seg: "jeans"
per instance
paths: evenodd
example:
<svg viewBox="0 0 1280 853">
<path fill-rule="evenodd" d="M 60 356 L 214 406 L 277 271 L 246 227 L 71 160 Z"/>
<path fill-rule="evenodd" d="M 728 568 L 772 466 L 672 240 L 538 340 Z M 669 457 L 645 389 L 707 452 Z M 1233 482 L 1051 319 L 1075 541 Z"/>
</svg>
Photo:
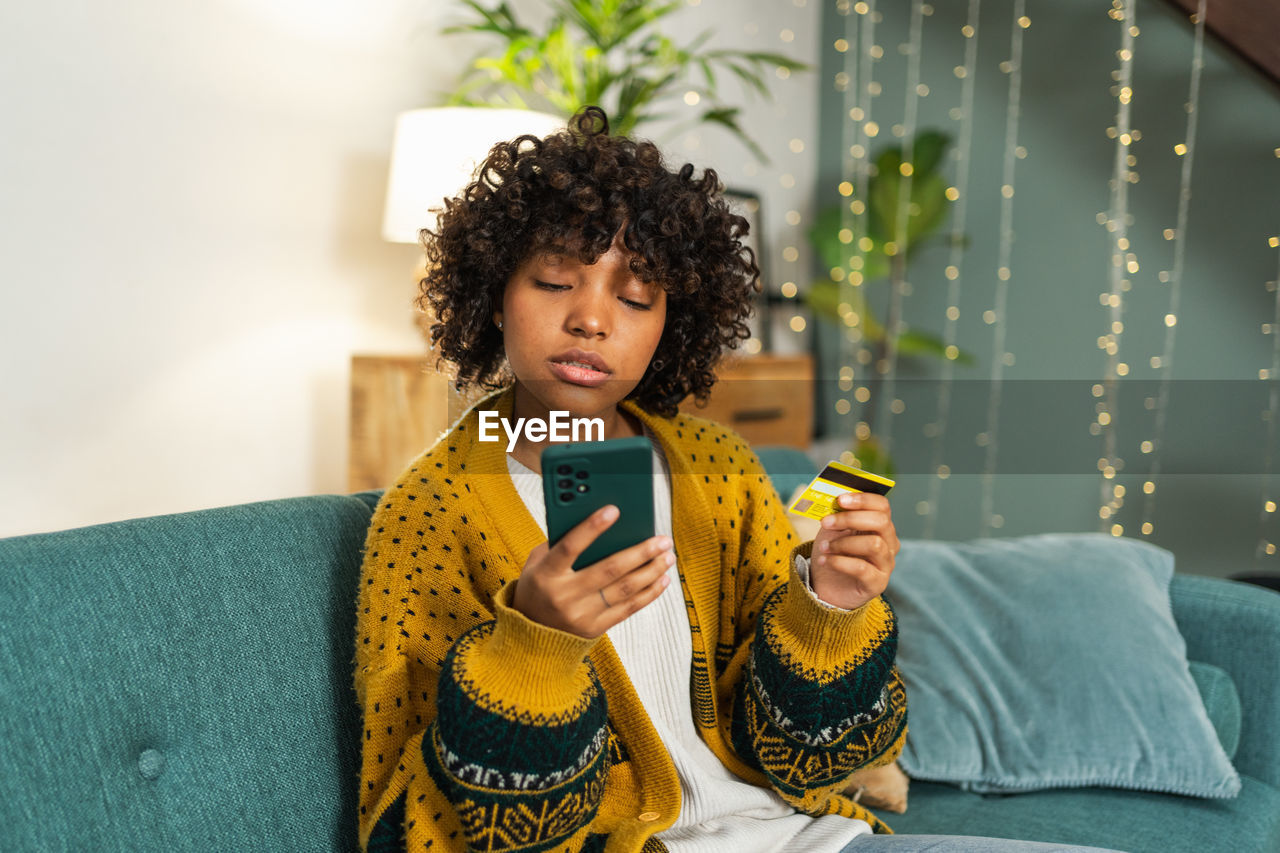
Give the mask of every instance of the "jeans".
<svg viewBox="0 0 1280 853">
<path fill-rule="evenodd" d="M 1085 851 L 1100 853 L 1104 848 L 1086 847 L 973 836 L 931 835 L 877 835 L 856 837 L 841 853 L 918 853 L 923 850 L 938 853 L 1081 853 Z"/>
</svg>

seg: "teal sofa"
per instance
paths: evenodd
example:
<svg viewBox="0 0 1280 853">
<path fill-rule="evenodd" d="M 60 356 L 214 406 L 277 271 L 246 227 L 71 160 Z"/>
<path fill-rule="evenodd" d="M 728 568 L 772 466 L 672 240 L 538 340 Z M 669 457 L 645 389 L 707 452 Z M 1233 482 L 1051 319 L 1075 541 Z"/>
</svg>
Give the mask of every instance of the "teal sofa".
<svg viewBox="0 0 1280 853">
<path fill-rule="evenodd" d="M 354 848 L 359 724 L 350 680 L 355 594 L 362 542 L 377 494 L 289 499 L 0 540 L 0 728 L 0 849 L 7 851 L 336 851 Z M 1234 800 L 1206 801 L 1161 794 L 1085 789 L 994 797 L 969 794 L 945 785 L 913 783 L 908 813 L 884 816 L 898 831 L 963 833 L 1083 843 L 1150 853 L 1280 851 L 1280 676 L 1280 595 L 1229 581 L 1178 575 L 1173 586 L 1173 607 L 1193 658 L 1218 665 L 1233 675 L 1243 708 L 1236 762 L 1245 790 Z M 761 454 L 779 486 L 804 475 L 785 457 Z"/>
</svg>

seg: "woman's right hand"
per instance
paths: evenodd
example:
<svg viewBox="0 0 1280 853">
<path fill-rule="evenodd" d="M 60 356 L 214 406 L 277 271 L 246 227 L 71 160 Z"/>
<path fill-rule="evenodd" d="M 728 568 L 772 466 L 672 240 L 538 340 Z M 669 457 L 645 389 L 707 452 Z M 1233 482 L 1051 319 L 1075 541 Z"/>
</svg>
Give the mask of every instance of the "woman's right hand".
<svg viewBox="0 0 1280 853">
<path fill-rule="evenodd" d="M 656 599 L 669 584 L 668 570 L 675 561 L 671 538 L 664 536 L 654 536 L 577 571 L 572 568 L 573 562 L 600 534 L 617 520 L 619 512 L 615 506 L 608 505 L 599 509 L 570 530 L 552 548 L 544 541 L 531 551 L 515 588 L 512 603 L 514 608 L 532 621 L 586 638 L 594 639 Z"/>
</svg>

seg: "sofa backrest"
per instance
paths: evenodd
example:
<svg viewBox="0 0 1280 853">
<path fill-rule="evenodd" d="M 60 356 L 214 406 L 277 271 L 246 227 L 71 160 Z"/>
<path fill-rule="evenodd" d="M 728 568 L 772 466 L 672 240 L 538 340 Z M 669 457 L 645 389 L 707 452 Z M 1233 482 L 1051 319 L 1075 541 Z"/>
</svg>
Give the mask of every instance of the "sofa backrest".
<svg viewBox="0 0 1280 853">
<path fill-rule="evenodd" d="M 376 493 L 289 499 L 0 540 L 0 759 L 0 851 L 353 850 L 360 727 L 351 678 L 356 593 L 361 549 Z M 1241 688 L 1244 722 L 1238 766 L 1269 782 L 1275 777 L 1276 681 L 1257 672 L 1259 648 L 1222 631 L 1242 608 L 1257 616 L 1248 629 L 1270 649 L 1280 635 L 1280 600 L 1256 600 L 1269 592 L 1212 579 L 1174 575 L 1172 603 L 1191 657 L 1222 666 Z M 784 495 L 814 472 L 801 453 L 763 449 L 759 455 Z"/>
<path fill-rule="evenodd" d="M 7 851 L 348 850 L 354 847 L 359 723 L 351 680 L 354 604 L 361 549 L 372 507 L 360 497 L 324 496 L 277 501 L 0 540 L 0 608 L 6 625 L 0 635 L 0 812 L 0 848 Z"/>
</svg>

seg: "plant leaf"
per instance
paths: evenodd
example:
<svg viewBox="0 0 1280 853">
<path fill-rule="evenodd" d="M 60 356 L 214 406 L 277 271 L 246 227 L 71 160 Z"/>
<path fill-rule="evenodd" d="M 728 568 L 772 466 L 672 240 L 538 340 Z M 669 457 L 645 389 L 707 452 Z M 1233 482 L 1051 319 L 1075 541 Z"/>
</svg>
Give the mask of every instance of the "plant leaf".
<svg viewBox="0 0 1280 853">
<path fill-rule="evenodd" d="M 708 88 L 713 95 L 717 89 L 717 83 L 715 74 L 710 63 L 704 58 L 700 58 L 698 62 L 703 72 Z"/>
<path fill-rule="evenodd" d="M 751 51 L 743 51 L 722 49 L 709 52 L 705 55 L 709 58 L 726 60 L 733 59 L 746 60 L 756 65 L 782 66 L 792 71 L 803 71 L 812 70 L 812 66 L 778 53 Z"/>
<path fill-rule="evenodd" d="M 803 294 L 803 301 L 818 315 L 833 322 L 839 321 L 840 317 L 838 307 L 841 301 L 839 284 L 827 278 L 815 279 Z"/>
<path fill-rule="evenodd" d="M 463 3 L 477 13 L 483 20 L 479 22 L 466 23 L 445 28 L 441 32 L 448 34 L 463 32 L 492 32 L 509 39 L 521 36 L 532 36 L 531 32 L 517 23 L 507 4 L 502 3 L 492 11 L 487 9 L 475 0 L 462 0 Z"/>
<path fill-rule="evenodd" d="M 729 130 L 742 141 L 761 162 L 768 164 L 769 160 L 763 149 L 744 133 L 738 124 L 737 119 L 740 109 L 735 107 L 716 107 L 703 112 L 701 117 L 702 121 L 721 125 Z"/>
<path fill-rule="evenodd" d="M 745 67 L 732 62 L 724 62 L 725 66 L 727 67 L 746 84 L 767 97 L 768 91 L 761 77 L 753 71 Z"/>
<path fill-rule="evenodd" d="M 864 265 L 862 271 L 865 282 L 869 283 L 878 281 L 888 278 L 890 274 L 890 258 L 884 254 L 883 247 L 878 243 L 874 243 L 872 250 L 864 254 Z"/>
<path fill-rule="evenodd" d="M 900 183 L 901 148 L 891 147 L 882 151 L 875 161 L 876 173 L 869 181 L 868 193 L 869 197 L 868 211 L 870 220 L 869 232 L 878 243 L 891 241 L 900 242 L 897 233 L 897 214 L 899 201 Z"/>
<path fill-rule="evenodd" d="M 844 326 L 844 317 L 839 309 L 845 304 L 858 315 L 857 327 L 861 329 L 864 339 L 877 343 L 884 339 L 884 328 L 878 321 L 866 300 L 864 290 L 839 283 L 829 278 L 814 280 L 803 296 L 803 301 L 814 310 L 815 314 L 831 322 Z"/>
<path fill-rule="evenodd" d="M 862 468 L 892 478 L 895 474 L 895 466 L 890 455 L 885 452 L 882 445 L 877 437 L 873 435 L 865 439 L 856 441 L 853 450 L 855 457 Z"/>
<path fill-rule="evenodd" d="M 847 263 L 848 247 L 840 241 L 838 235 L 842 225 L 843 212 L 839 206 L 833 206 L 822 210 L 807 231 L 807 235 L 811 244 L 817 251 L 826 268 L 842 267 Z"/>
<path fill-rule="evenodd" d="M 947 182 L 942 175 L 936 172 L 931 172 L 921 176 L 913 176 L 911 191 L 913 210 L 908 217 L 908 253 L 927 240 L 943 222 L 949 206 L 945 193 Z"/>
<path fill-rule="evenodd" d="M 918 176 L 934 172 L 938 167 L 947 146 L 950 142 L 950 137 L 938 131 L 926 130 L 917 134 L 913 143 L 913 164 L 914 174 Z"/>
<path fill-rule="evenodd" d="M 547 101 L 556 111 L 569 114 L 586 103 L 617 101 L 609 122 L 620 133 L 630 133 L 638 123 L 655 120 L 657 114 L 647 108 L 654 102 L 673 96 L 675 86 L 697 86 L 688 78 L 698 71 L 706 82 L 705 97 L 714 106 L 700 117 L 703 123 L 719 124 L 739 138 L 761 162 L 768 162 L 764 151 L 742 130 L 738 110 L 725 107 L 718 99 L 719 67 L 727 68 L 749 88 L 768 98 L 770 94 L 763 71 L 770 66 L 812 71 L 811 67 L 778 53 L 764 51 L 702 50 L 715 31 L 705 30 L 682 47 L 657 29 L 655 23 L 685 7 L 687 0 L 547 0 L 553 17 L 541 36 L 519 24 L 506 1 L 492 4 L 477 0 L 460 0 L 475 18 L 444 30 L 448 33 L 487 33 L 502 40 L 504 49 L 472 63 L 450 99 L 452 103 L 477 102 L 487 93 L 486 103 L 524 102 L 524 97 L 536 96 Z"/>
<path fill-rule="evenodd" d="M 934 334 L 911 329 L 907 329 L 897 337 L 896 346 L 899 355 L 908 356 L 929 356 L 945 360 L 946 343 Z M 975 359 L 972 354 L 964 350 L 959 350 L 955 362 L 969 367 L 975 363 Z"/>
<path fill-rule="evenodd" d="M 839 239 L 839 232 L 846 226 L 842 207 L 838 205 L 822 210 L 807 234 L 811 244 L 817 251 L 825 267 L 849 269 L 850 258 L 860 254 L 857 244 L 861 236 L 859 231 L 860 223 L 858 218 L 851 218 L 847 225 L 851 233 L 850 243 L 845 243 Z M 889 276 L 888 259 L 884 254 L 881 243 L 873 238 L 871 250 L 861 253 L 863 257 L 862 273 L 864 281 L 872 282 Z"/>
</svg>

